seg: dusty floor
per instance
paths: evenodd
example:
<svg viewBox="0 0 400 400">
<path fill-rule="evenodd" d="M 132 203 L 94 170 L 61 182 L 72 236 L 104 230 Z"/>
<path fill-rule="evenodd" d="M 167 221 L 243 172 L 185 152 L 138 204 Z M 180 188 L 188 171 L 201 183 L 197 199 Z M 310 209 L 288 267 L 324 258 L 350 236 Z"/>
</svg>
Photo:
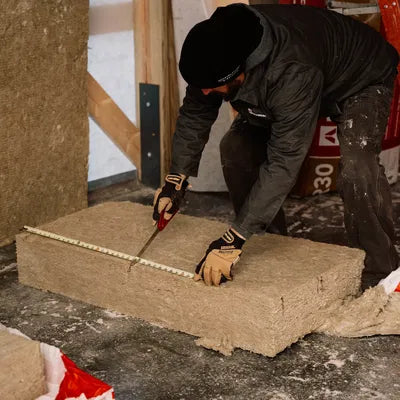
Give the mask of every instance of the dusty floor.
<svg viewBox="0 0 400 400">
<path fill-rule="evenodd" d="M 311 334 L 273 359 L 238 350 L 230 357 L 197 347 L 190 336 L 165 330 L 146 323 L 57 295 L 22 286 L 18 282 L 15 267 L 15 247 L 11 245 L 0 250 L 0 323 L 16 328 L 33 338 L 58 346 L 81 367 L 115 387 L 117 400 L 146 399 L 257 399 L 280 400 L 327 399 L 351 400 L 376 399 L 400 399 L 400 337 L 378 337 L 359 339 L 343 339 Z M 299 200 L 289 199 L 285 204 L 290 235 L 331 243 L 345 244 L 341 201 L 335 194 Z M 182 212 L 228 222 L 232 215 L 227 194 L 200 194 L 188 193 Z M 109 200 L 127 200 L 151 204 L 153 191 L 130 183 L 99 190 L 90 194 L 90 205 Z M 396 227 L 400 229 L 400 184 L 393 187 L 393 196 L 396 213 Z"/>
</svg>

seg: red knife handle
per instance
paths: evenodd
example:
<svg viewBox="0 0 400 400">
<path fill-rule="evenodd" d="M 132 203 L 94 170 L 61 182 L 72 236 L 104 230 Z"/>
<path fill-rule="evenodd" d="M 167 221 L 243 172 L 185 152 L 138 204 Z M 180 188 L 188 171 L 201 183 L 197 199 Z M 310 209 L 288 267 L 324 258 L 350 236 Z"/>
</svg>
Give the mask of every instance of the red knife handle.
<svg viewBox="0 0 400 400">
<path fill-rule="evenodd" d="M 157 224 L 158 230 L 161 231 L 163 230 L 175 215 L 178 212 L 176 211 L 172 214 L 171 218 L 167 220 L 164 216 L 165 212 L 165 210 L 162 210 L 160 214 L 160 217 Z"/>
</svg>

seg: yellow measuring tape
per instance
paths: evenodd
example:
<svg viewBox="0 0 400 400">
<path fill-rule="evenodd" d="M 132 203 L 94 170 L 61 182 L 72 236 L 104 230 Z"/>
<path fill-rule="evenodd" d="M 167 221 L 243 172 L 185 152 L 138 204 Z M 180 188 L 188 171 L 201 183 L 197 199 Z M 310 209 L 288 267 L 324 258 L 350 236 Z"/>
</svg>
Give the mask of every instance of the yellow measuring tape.
<svg viewBox="0 0 400 400">
<path fill-rule="evenodd" d="M 93 251 L 108 255 L 110 256 L 137 263 L 177 275 L 189 278 L 193 278 L 194 274 L 186 271 L 150 261 L 145 259 L 120 252 L 78 240 L 66 237 L 50 232 L 27 226 L 24 226 L 24 228 L 27 232 L 31 233 L 48 238 L 66 243 Z"/>
</svg>

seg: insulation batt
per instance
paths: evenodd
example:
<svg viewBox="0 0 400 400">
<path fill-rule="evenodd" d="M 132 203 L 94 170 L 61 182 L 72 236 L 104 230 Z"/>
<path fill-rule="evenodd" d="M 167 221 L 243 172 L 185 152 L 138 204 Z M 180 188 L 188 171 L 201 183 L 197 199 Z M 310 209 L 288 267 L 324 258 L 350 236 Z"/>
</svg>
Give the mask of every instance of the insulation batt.
<svg viewBox="0 0 400 400">
<path fill-rule="evenodd" d="M 330 335 L 349 337 L 358 337 L 378 335 L 396 335 L 400 334 L 400 293 L 396 292 L 387 295 L 382 285 L 366 290 L 363 295 L 355 299 L 351 299 L 333 307 L 322 326 L 317 330 Z"/>
<path fill-rule="evenodd" d="M 87 207 L 87 167 L 89 148 L 89 139 L 87 105 L 88 0 L 36 1 L 16 0 L 1 2 L 1 12 L 0 35 L 1 39 L 0 82 L 0 246 L 12 242 L 23 225 L 38 225 Z"/>
<path fill-rule="evenodd" d="M 345 323 L 346 309 L 359 308 L 349 313 L 364 314 L 355 328 L 357 334 L 374 334 L 373 325 L 384 319 L 375 333 L 400 333 L 399 325 L 388 319 L 399 303 L 378 290 L 369 291 L 359 299 L 352 301 L 360 292 L 360 280 L 365 252 L 357 249 L 268 234 L 253 237 L 246 242 L 241 260 L 235 267 L 233 281 L 218 287 L 207 287 L 202 283 L 137 264 L 27 233 L 17 236 L 17 252 L 20 283 L 61 294 L 154 323 L 163 327 L 188 333 L 199 338 L 196 343 L 229 355 L 235 347 L 272 357 L 311 332 L 322 332 L 351 336 L 351 326 Z M 132 255 L 137 254 L 154 230 L 152 223 L 152 208 L 128 202 L 107 203 L 72 214 L 40 227 L 41 229 Z M 159 233 L 142 257 L 152 261 L 192 272 L 210 242 L 222 235 L 228 226 L 218 222 L 178 214 L 165 230 Z M 381 305 L 374 308 L 361 305 L 366 301 L 377 302 Z M 368 296 L 378 297 L 370 300 Z"/>
<path fill-rule="evenodd" d="M 32 400 L 45 393 L 46 389 L 44 365 L 44 361 L 40 351 L 40 343 L 21 336 L 9 333 L 7 330 L 3 329 L 0 323 L 0 400 Z"/>
</svg>

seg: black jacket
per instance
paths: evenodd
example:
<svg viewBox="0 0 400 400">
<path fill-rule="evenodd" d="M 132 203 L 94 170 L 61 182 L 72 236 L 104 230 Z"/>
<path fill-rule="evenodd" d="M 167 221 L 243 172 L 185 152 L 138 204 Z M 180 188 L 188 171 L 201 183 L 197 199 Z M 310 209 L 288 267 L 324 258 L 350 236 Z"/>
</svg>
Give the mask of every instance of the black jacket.
<svg viewBox="0 0 400 400">
<path fill-rule="evenodd" d="M 330 11 L 305 6 L 273 5 L 244 6 L 249 8 L 258 15 L 264 28 L 263 37 L 259 45 L 246 61 L 244 83 L 230 104 L 251 124 L 265 127 L 269 138 L 267 151 L 269 160 L 261 166 L 259 176 L 233 226 L 242 234 L 248 237 L 270 223 L 295 183 L 299 170 L 311 144 L 318 116 L 337 116 L 341 114 L 341 104 L 345 99 L 370 85 L 391 83 L 398 63 L 398 52 L 370 27 L 352 19 Z M 201 155 L 208 138 L 211 127 L 217 117 L 221 99 L 213 94 L 203 95 L 199 89 L 188 86 L 183 104 L 179 112 L 173 144 L 172 171 L 196 177 Z"/>
</svg>

